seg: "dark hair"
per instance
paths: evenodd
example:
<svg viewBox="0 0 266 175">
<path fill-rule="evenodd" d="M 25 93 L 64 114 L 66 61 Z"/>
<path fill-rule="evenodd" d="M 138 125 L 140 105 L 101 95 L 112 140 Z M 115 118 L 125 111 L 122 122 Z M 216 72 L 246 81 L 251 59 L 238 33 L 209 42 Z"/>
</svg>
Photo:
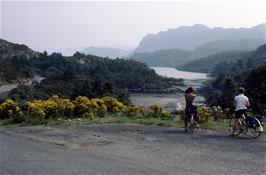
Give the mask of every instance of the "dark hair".
<svg viewBox="0 0 266 175">
<path fill-rule="evenodd" d="M 185 92 L 186 93 L 190 93 L 194 92 L 194 89 L 191 87 L 190 87 L 186 89 Z"/>
<path fill-rule="evenodd" d="M 239 93 L 245 93 L 245 88 L 244 87 L 240 87 L 239 89 Z"/>
</svg>

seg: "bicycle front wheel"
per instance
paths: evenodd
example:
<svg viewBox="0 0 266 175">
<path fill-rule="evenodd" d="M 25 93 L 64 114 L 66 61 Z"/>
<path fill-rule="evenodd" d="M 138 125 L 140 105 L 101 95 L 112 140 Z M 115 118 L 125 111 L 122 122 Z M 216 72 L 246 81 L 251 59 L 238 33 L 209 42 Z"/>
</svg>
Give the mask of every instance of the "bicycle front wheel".
<svg viewBox="0 0 266 175">
<path fill-rule="evenodd" d="M 248 133 L 251 137 L 255 139 L 259 137 L 260 136 L 262 132 L 260 131 L 258 127 L 253 127 L 255 128 L 248 128 Z"/>
<path fill-rule="evenodd" d="M 194 133 L 195 126 L 194 122 L 193 124 L 190 124 L 189 130 L 190 128 L 190 133 Z"/>
<path fill-rule="evenodd" d="M 242 132 L 243 134 L 243 130 L 244 130 L 242 127 L 238 129 L 234 135 L 235 136 L 239 136 Z"/>
</svg>

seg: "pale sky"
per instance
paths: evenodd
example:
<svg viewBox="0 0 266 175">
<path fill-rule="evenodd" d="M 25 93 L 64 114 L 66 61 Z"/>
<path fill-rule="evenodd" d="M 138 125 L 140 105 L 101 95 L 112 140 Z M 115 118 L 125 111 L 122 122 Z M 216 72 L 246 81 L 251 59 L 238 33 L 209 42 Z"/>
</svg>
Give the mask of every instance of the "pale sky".
<svg viewBox="0 0 266 175">
<path fill-rule="evenodd" d="M 192 1 L 146 2 L 137 1 L 133 2 L 105 2 L 81 1 L 77 2 L 73 1 L 46 1 L 42 2 L 30 1 L 5 1 L 1 0 L 0 6 L 1 12 L 1 38 L 5 39 L 11 42 L 26 44 L 33 49 L 39 51 L 88 46 L 101 46 L 125 48 L 132 47 L 136 47 L 144 36 L 149 33 L 155 33 L 184 25 L 189 26 L 199 23 L 212 27 L 236 28 L 243 27 L 250 27 L 266 22 L 266 0 L 246 0 L 202 1 L 200 0 Z"/>
</svg>

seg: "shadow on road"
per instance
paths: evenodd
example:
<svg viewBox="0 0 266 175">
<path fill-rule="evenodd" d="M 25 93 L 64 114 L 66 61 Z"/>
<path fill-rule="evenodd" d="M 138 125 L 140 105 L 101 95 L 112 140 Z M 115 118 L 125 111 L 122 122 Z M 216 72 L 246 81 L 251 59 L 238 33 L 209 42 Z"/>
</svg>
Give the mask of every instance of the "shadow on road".
<svg viewBox="0 0 266 175">
<path fill-rule="evenodd" d="M 165 130 L 161 132 L 163 133 L 161 134 L 188 134 L 183 130 Z"/>
<path fill-rule="evenodd" d="M 185 134 L 187 133 L 183 130 L 152 130 L 148 131 L 144 131 L 143 134 Z"/>
</svg>

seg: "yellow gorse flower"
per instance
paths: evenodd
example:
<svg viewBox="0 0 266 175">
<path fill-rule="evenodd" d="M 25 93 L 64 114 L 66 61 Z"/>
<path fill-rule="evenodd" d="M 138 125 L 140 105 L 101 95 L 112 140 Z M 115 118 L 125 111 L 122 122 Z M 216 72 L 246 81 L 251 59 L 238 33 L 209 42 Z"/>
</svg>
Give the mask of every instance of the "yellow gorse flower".
<svg viewBox="0 0 266 175">
<path fill-rule="evenodd" d="M 71 116 L 92 118 L 97 116 L 102 117 L 109 113 L 117 113 L 128 116 L 133 117 L 143 117 L 147 116 L 160 117 L 158 116 L 166 117 L 170 117 L 171 113 L 163 109 L 160 104 L 154 104 L 150 106 L 150 109 L 133 105 L 126 105 L 115 98 L 107 96 L 102 98 L 94 98 L 90 99 L 85 96 L 79 96 L 72 100 L 65 98 L 61 98 L 55 95 L 46 100 L 37 100 L 29 101 L 24 104 L 25 111 L 21 111 L 21 109 L 18 104 L 14 101 L 10 99 L 6 100 L 0 104 L 0 114 L 6 113 L 4 114 L 9 117 L 15 116 L 21 116 L 26 115 L 34 117 L 46 118 L 55 117 L 66 117 Z"/>
<path fill-rule="evenodd" d="M 2 111 L 1 114 L 2 112 L 2 116 L 0 116 L 0 118 L 5 117 L 19 117 L 20 115 L 21 108 L 20 108 L 16 102 L 10 99 L 6 99 L 5 101 L 0 104 L 0 111 Z"/>
</svg>

